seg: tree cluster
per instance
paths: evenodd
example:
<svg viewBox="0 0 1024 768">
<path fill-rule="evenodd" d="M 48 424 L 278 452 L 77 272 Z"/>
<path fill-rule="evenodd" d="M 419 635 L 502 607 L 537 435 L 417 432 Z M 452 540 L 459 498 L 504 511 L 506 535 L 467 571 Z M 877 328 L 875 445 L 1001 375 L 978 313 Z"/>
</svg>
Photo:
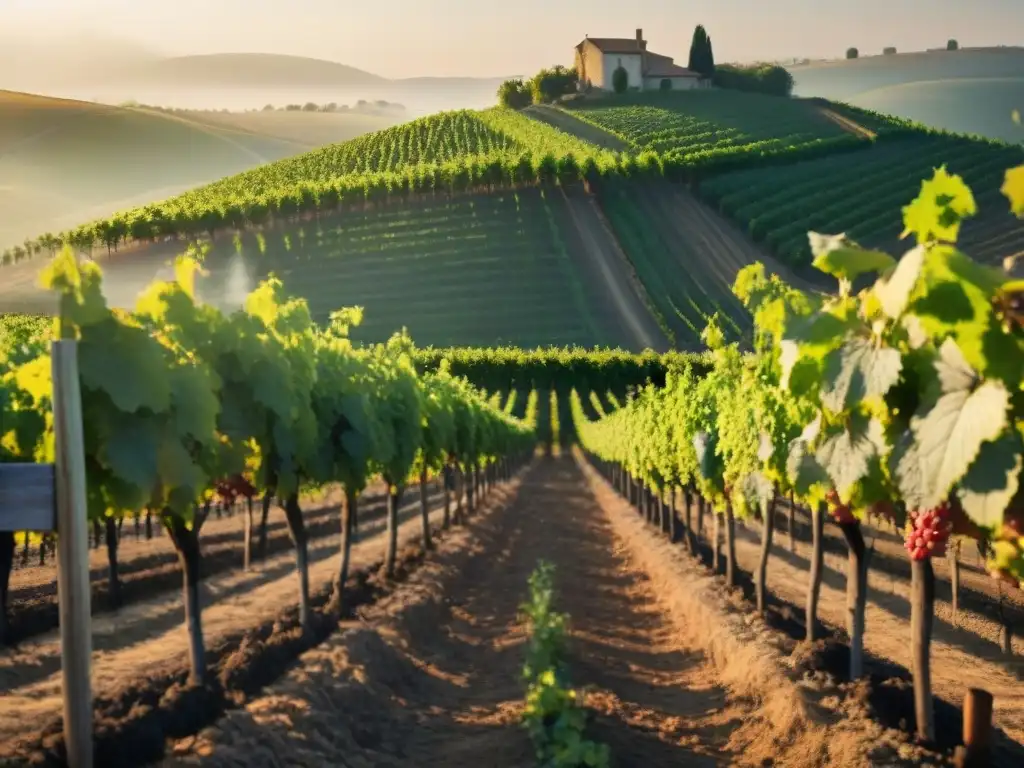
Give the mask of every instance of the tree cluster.
<svg viewBox="0 0 1024 768">
<path fill-rule="evenodd" d="M 533 103 L 533 97 L 530 85 L 521 79 L 513 79 L 502 82 L 499 87 L 497 93 L 499 105 L 509 108 L 518 110 L 526 107 Z"/>
<path fill-rule="evenodd" d="M 688 68 L 692 71 L 698 72 L 703 76 L 709 78 L 713 77 L 716 70 L 712 42 L 703 25 L 699 25 L 694 29 L 689 56 Z"/>
<path fill-rule="evenodd" d="M 576 68 L 567 68 L 562 65 L 555 65 L 554 67 L 542 69 L 532 78 L 526 81 L 519 79 L 512 79 L 502 82 L 496 94 L 500 105 L 514 109 L 521 109 L 532 104 L 540 104 L 553 103 L 562 97 L 576 92 L 578 83 L 578 74 Z"/>
<path fill-rule="evenodd" d="M 855 59 L 859 58 L 859 52 L 858 48 L 854 47 L 849 47 L 846 52 L 846 59 Z"/>
<path fill-rule="evenodd" d="M 713 83 L 716 87 L 779 96 L 791 96 L 794 84 L 794 77 L 785 67 L 769 64 L 758 64 L 750 66 L 730 65 L 720 65 L 715 68 Z"/>
</svg>

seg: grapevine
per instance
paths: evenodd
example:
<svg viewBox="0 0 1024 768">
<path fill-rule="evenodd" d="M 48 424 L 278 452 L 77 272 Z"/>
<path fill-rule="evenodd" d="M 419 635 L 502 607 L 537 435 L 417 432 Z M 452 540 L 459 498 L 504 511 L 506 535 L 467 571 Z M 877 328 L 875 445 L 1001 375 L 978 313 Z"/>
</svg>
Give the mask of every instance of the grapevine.
<svg viewBox="0 0 1024 768">
<path fill-rule="evenodd" d="M 664 387 L 650 385 L 623 408 L 593 422 L 576 406 L 577 430 L 584 448 L 600 462 L 621 466 L 628 475 L 650 477 L 661 453 L 676 454 L 680 440 L 691 441 L 697 457 L 697 489 L 711 504 L 741 511 L 765 496 L 763 478 L 783 479 L 811 510 L 817 527 L 826 508 L 842 529 L 850 546 L 851 675 L 856 677 L 863 632 L 867 561 L 859 522 L 869 510 L 907 524 L 906 547 L 912 563 L 915 698 L 918 737 L 934 740 L 928 652 L 934 591 L 930 558 L 944 554 L 952 532 L 990 542 L 988 568 L 997 579 L 1024 586 L 1024 531 L 1019 478 L 1024 459 L 1024 405 L 1013 395 L 1024 373 L 1024 335 L 1014 317 L 1015 298 L 1023 288 L 999 270 L 977 264 L 956 248 L 961 222 L 977 213 L 977 203 L 964 180 L 941 167 L 921 186 L 920 195 L 903 208 L 904 232 L 918 241 L 899 261 L 884 252 L 862 248 L 846 236 L 810 233 L 808 241 L 818 269 L 838 280 L 836 296 L 808 296 L 765 276 L 759 264 L 742 272 L 734 289 L 755 315 L 755 352 L 744 356 L 727 344 L 713 319 L 703 335 L 712 352 L 711 371 L 680 398 L 671 376 Z M 1002 189 L 1014 214 L 1024 218 L 1024 166 L 1007 171 Z M 808 638 L 812 639 L 821 561 L 820 533 L 816 533 L 807 612 Z M 882 276 L 856 294 L 853 286 L 871 272 Z M 758 424 L 769 427 L 757 451 Z M 651 426 L 668 421 L 672 428 L 653 430 Z M 784 472 L 772 460 L 784 457 Z M 948 296 L 963 297 L 955 308 Z"/>
<path fill-rule="evenodd" d="M 347 326 L 358 319 L 358 312 L 340 311 L 329 328 L 313 325 L 304 301 L 284 297 L 278 280 L 269 278 L 250 295 L 244 310 L 228 316 L 195 300 L 196 261 L 183 256 L 176 265 L 175 280 L 151 284 L 132 312 L 109 309 L 103 296 L 101 270 L 93 263 L 80 263 L 67 249 L 44 271 L 43 283 L 57 294 L 60 304 L 59 335 L 77 339 L 83 408 L 89 517 L 108 524 L 144 509 L 156 510 L 182 561 L 192 677 L 203 682 L 207 674 L 198 590 L 201 555 L 198 535 L 216 497 L 229 501 L 263 492 L 268 502 L 273 494 L 283 506 L 296 550 L 301 624 L 309 625 L 308 565 L 300 492 L 342 483 L 348 498 L 355 499 L 375 472 L 384 472 L 392 482 L 404 484 L 419 456 L 434 463 L 438 454 L 451 455 L 467 465 L 484 465 L 503 457 L 524 456 L 534 442 L 533 428 L 487 403 L 466 381 L 441 374 L 418 375 L 414 366 L 415 348 L 406 336 L 362 350 L 347 340 Z M 53 446 L 49 352 L 38 327 L 0 346 L 0 461 L 52 461 Z M 345 555 L 335 583 L 337 606 L 347 567 Z M 419 402 L 434 394 L 437 406 L 421 411 Z M 11 558 L 5 558 L 3 580 L 6 585 Z M 0 544 L 13 550 L 14 534 Z M 112 590 L 116 575 L 112 558 Z"/>
</svg>

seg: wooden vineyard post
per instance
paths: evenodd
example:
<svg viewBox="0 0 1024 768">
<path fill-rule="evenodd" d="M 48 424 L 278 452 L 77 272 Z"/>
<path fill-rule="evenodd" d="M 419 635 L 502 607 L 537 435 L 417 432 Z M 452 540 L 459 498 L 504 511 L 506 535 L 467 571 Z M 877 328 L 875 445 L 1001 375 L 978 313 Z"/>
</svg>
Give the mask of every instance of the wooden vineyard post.
<svg viewBox="0 0 1024 768">
<path fill-rule="evenodd" d="M 64 702 L 64 733 L 70 768 L 91 768 L 93 761 L 91 667 L 91 619 L 85 461 L 81 398 L 77 360 L 77 343 L 72 340 L 57 340 L 52 346 L 53 405 L 55 437 L 55 480 L 56 526 L 60 536 L 58 547 L 58 586 Z"/>
<path fill-rule="evenodd" d="M 54 465 L 25 463 L 0 464 L 0 531 L 57 532 L 57 572 L 63 691 L 63 722 L 68 765 L 72 768 L 93 768 L 91 668 L 91 622 L 88 537 L 84 445 L 76 341 L 59 340 L 52 343 L 53 410 L 55 435 L 55 461 Z"/>
<path fill-rule="evenodd" d="M 981 768 L 989 765 L 991 728 L 993 708 L 993 697 L 991 693 L 980 689 L 972 688 L 966 694 L 963 706 L 963 746 L 957 748 L 954 757 L 954 764 L 959 768 Z"/>
</svg>

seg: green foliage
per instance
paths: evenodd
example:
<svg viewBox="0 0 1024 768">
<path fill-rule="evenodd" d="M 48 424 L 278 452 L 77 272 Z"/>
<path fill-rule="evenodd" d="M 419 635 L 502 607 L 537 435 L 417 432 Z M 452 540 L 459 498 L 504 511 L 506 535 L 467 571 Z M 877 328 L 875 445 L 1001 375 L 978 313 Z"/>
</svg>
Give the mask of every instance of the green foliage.
<svg viewBox="0 0 1024 768">
<path fill-rule="evenodd" d="M 855 59 L 859 58 L 859 50 L 855 47 L 849 47 L 846 52 L 846 59 Z"/>
<path fill-rule="evenodd" d="M 733 289 L 755 317 L 754 350 L 745 356 L 723 340 L 713 320 L 704 334 L 713 358 L 710 372 L 681 391 L 671 377 L 664 388 L 647 387 L 625 407 L 591 423 L 577 401 L 573 410 L 582 445 L 603 460 L 617 462 L 650 487 L 689 482 L 686 471 L 666 469 L 682 444 L 692 443 L 695 486 L 714 504 L 730 499 L 740 515 L 764 509 L 773 493 L 791 488 L 798 498 L 814 506 L 834 490 L 857 517 L 869 509 L 894 509 L 895 518 L 950 502 L 959 527 L 992 539 L 994 555 L 988 566 L 1010 580 L 1024 583 L 1019 524 L 1021 516 L 1020 472 L 1024 463 L 1024 403 L 1017 394 L 1024 374 L 1024 318 L 1019 311 L 1022 284 L 997 270 L 979 265 L 955 247 L 961 223 L 978 210 L 973 194 L 961 178 L 939 167 L 904 211 L 904 230 L 918 241 L 898 262 L 882 252 L 864 249 L 845 236 L 808 233 L 817 267 L 841 280 L 837 296 L 809 297 L 766 275 L 759 264 L 740 271 Z M 879 278 L 854 294 L 853 283 L 876 272 Z M 1012 182 L 1006 198 L 1015 206 Z"/>
<path fill-rule="evenodd" d="M 621 65 L 620 65 L 613 71 L 612 80 L 613 89 L 616 94 L 623 94 L 629 89 L 629 78 L 627 70 Z"/>
<path fill-rule="evenodd" d="M 689 55 L 688 69 L 700 73 L 703 77 L 712 78 L 715 73 L 715 67 L 712 43 L 703 25 L 697 25 L 693 33 Z"/>
<path fill-rule="evenodd" d="M 738 171 L 701 182 L 699 195 L 750 233 L 753 238 L 762 243 L 782 262 L 795 267 L 809 266 L 814 257 L 806 231 L 844 233 L 846 240 L 867 244 L 892 243 L 894 236 L 907 227 L 900 210 L 920 194 L 920 179 L 934 175 L 935 168 L 945 168 L 916 204 L 924 218 L 910 217 L 911 232 L 919 231 L 923 221 L 934 221 L 942 238 L 953 236 L 961 217 L 983 201 L 990 212 L 1000 206 L 1000 185 L 1014 184 L 1012 168 L 1024 165 L 1024 146 L 922 131 L 913 127 L 872 122 L 874 117 L 843 108 L 850 118 L 881 132 L 875 147 L 783 167 Z M 1005 256 L 1018 224 L 1000 213 L 985 230 L 991 233 L 971 255 L 979 261 L 993 263 Z M 963 178 L 976 194 L 964 199 L 944 201 L 944 179 L 954 174 Z M 936 206 L 950 209 L 942 217 L 931 217 Z M 1024 200 L 1024 181 L 1017 177 L 1020 200 Z M 836 178 L 847 180 L 837 185 Z"/>
<path fill-rule="evenodd" d="M 950 39 L 947 41 L 946 50 L 949 51 L 955 51 L 959 49 L 959 45 L 957 39 Z"/>
<path fill-rule="evenodd" d="M 578 74 L 575 68 L 567 68 L 561 65 L 557 65 L 551 68 L 541 69 L 529 82 L 529 87 L 534 103 L 550 103 L 556 101 L 561 97 L 575 92 L 578 81 Z"/>
<path fill-rule="evenodd" d="M 505 107 L 517 110 L 524 108 L 532 103 L 532 94 L 530 86 L 521 79 L 511 79 L 503 82 L 499 87 L 497 93 L 498 103 Z"/>
<path fill-rule="evenodd" d="M 576 766 L 603 768 L 610 764 L 609 747 L 584 738 L 587 719 L 578 692 L 570 687 L 564 661 L 567 643 L 567 616 L 554 610 L 554 566 L 542 561 L 529 577 L 529 600 L 520 609 L 529 623 L 530 633 L 523 673 L 527 688 L 523 722 L 534 744 L 539 764 L 551 768 L 570 768 Z"/>
<path fill-rule="evenodd" d="M 264 282 L 250 295 L 243 310 L 227 315 L 194 300 L 195 261 L 186 257 L 177 261 L 175 281 L 153 283 L 140 297 L 134 313 L 110 309 L 103 298 L 100 268 L 65 251 L 51 263 L 41 279 L 60 299 L 60 335 L 77 340 L 90 517 L 98 518 L 151 508 L 188 526 L 200 526 L 204 507 L 220 479 L 251 471 L 255 483 L 284 497 L 308 487 L 340 481 L 358 492 L 376 470 L 403 483 L 418 456 L 455 455 L 465 463 L 482 463 L 533 447 L 532 429 L 482 399 L 468 383 L 443 372 L 421 378 L 414 369 L 412 343 L 404 334 L 367 350 L 354 348 L 348 338 L 348 325 L 359 320 L 359 311 L 343 310 L 323 330 L 312 323 L 304 301 L 286 296 L 275 277 Z M 0 346 L 0 460 L 52 460 L 51 372 L 48 348 L 29 334 L 29 342 Z"/>
<path fill-rule="evenodd" d="M 625 142 L 637 153 L 657 153 L 665 176 L 674 177 L 679 166 L 701 174 L 770 162 L 769 158 L 777 156 L 791 162 L 794 156 L 840 151 L 849 146 L 870 146 L 867 140 L 851 135 L 836 124 L 822 119 L 815 107 L 798 100 L 781 100 L 758 94 L 716 90 L 695 90 L 667 93 L 633 92 L 615 100 L 571 102 L 564 107 L 576 117 L 613 134 Z"/>
<path fill-rule="evenodd" d="M 719 88 L 786 97 L 791 96 L 794 85 L 794 78 L 788 70 L 781 66 L 769 64 L 758 64 L 750 66 L 730 65 L 720 65 L 714 68 L 714 85 Z"/>
</svg>

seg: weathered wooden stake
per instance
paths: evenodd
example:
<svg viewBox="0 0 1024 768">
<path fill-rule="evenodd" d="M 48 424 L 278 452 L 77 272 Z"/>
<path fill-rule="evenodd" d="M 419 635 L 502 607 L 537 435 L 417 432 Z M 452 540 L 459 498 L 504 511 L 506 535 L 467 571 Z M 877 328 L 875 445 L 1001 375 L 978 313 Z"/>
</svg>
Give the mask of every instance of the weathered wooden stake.
<svg viewBox="0 0 1024 768">
<path fill-rule="evenodd" d="M 93 768 L 91 670 L 91 622 L 86 479 L 81 397 L 77 361 L 77 346 L 74 340 L 56 340 L 52 346 L 53 408 L 55 436 L 55 480 L 56 524 L 60 539 L 57 549 L 57 572 L 64 708 L 64 734 L 70 768 Z"/>
<path fill-rule="evenodd" d="M 981 689 L 971 688 L 965 696 L 963 707 L 963 746 L 957 748 L 954 755 L 954 764 L 959 768 L 981 768 L 989 766 L 991 732 L 993 708 L 993 694 Z"/>
</svg>

